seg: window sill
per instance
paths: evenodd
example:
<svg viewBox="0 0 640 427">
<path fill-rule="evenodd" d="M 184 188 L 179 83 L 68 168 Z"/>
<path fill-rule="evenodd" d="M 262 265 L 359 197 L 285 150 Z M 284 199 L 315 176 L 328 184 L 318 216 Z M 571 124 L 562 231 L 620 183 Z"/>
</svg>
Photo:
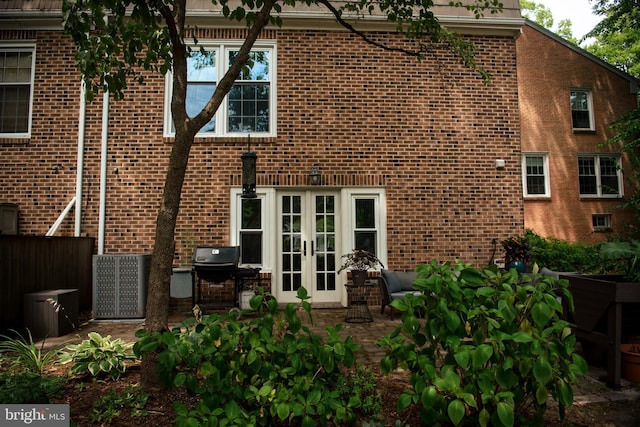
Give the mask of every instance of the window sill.
<svg viewBox="0 0 640 427">
<path fill-rule="evenodd" d="M 574 134 L 596 134 L 596 133 L 595 129 L 587 129 L 573 128 L 572 130 Z"/>
<path fill-rule="evenodd" d="M 527 201 L 551 201 L 551 196 L 539 195 L 535 195 L 537 196 L 524 196 L 524 200 Z"/>
</svg>

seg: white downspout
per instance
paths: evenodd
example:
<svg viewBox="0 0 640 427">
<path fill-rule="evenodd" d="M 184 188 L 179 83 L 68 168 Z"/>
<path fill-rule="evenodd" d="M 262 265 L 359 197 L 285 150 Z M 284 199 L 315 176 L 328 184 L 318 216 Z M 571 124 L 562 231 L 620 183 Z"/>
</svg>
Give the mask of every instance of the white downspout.
<svg viewBox="0 0 640 427">
<path fill-rule="evenodd" d="M 86 115 L 85 84 L 83 79 L 81 84 L 79 117 L 78 122 L 78 144 L 76 176 L 75 217 L 75 223 L 74 236 L 78 238 L 81 234 L 82 208 L 83 184 L 84 160 L 85 133 Z"/>
<path fill-rule="evenodd" d="M 108 132 L 109 100 L 109 92 L 105 91 L 103 95 L 102 129 L 101 146 L 101 159 L 100 182 L 100 194 L 99 217 L 98 242 L 98 254 L 100 255 L 104 254 L 105 226 L 106 205 L 107 165 Z"/>
</svg>

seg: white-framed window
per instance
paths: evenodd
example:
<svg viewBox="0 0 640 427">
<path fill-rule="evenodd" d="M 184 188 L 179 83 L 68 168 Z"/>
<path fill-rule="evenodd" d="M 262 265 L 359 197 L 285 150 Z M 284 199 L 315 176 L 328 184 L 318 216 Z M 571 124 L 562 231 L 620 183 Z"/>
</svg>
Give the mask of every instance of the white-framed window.
<svg viewBox="0 0 640 427">
<path fill-rule="evenodd" d="M 29 138 L 31 127 L 31 117 L 33 98 L 35 59 L 35 45 L 5 45 L 0 47 L 0 137 Z"/>
<path fill-rule="evenodd" d="M 525 197 L 549 197 L 550 195 L 548 156 L 546 153 L 523 153 L 522 158 L 522 167 L 523 193 Z"/>
<path fill-rule="evenodd" d="M 245 137 L 247 133 L 258 136 L 267 137 L 276 135 L 276 42 L 260 42 L 256 43 L 251 51 L 249 63 L 243 69 L 215 115 L 199 132 L 195 137 Z M 188 116 L 193 117 L 198 114 L 210 99 L 220 81 L 236 56 L 241 45 L 240 41 L 201 42 L 204 52 L 194 47 L 188 59 L 186 108 Z M 166 82 L 165 117 L 165 136 L 175 136 L 175 130 L 171 116 L 172 76 L 168 73 Z"/>
<path fill-rule="evenodd" d="M 371 189 L 347 189 L 343 190 L 343 213 L 342 217 L 348 219 L 343 222 L 343 248 L 346 253 L 353 249 L 363 249 L 374 253 L 386 266 L 386 202 L 384 190 L 373 188 Z"/>
<path fill-rule="evenodd" d="M 579 189 L 580 196 L 595 197 L 618 197 L 622 196 L 622 177 L 619 157 L 609 154 L 580 154 L 578 157 L 578 167 Z"/>
<path fill-rule="evenodd" d="M 593 112 L 592 91 L 589 89 L 579 88 L 579 89 L 570 89 L 570 99 L 572 122 L 572 128 L 575 130 L 594 130 L 594 119 Z"/>
<path fill-rule="evenodd" d="M 273 214 L 275 195 L 274 191 L 269 189 L 257 191 L 257 198 L 242 198 L 242 189 L 231 189 L 231 227 L 232 231 L 231 244 L 240 247 L 240 265 L 261 268 L 263 272 L 271 270 L 273 261 L 271 257 L 272 252 L 268 245 L 274 239 L 273 228 L 269 225 Z"/>
<path fill-rule="evenodd" d="M 592 225 L 594 231 L 607 231 L 611 229 L 611 214 L 605 213 L 597 213 L 592 215 Z"/>
</svg>

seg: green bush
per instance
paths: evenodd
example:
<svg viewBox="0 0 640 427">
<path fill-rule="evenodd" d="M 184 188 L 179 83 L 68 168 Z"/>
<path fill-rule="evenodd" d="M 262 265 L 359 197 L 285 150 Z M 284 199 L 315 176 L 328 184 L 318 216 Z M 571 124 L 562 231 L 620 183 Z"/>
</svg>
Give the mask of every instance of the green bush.
<svg viewBox="0 0 640 427">
<path fill-rule="evenodd" d="M 43 404 L 50 403 L 50 397 L 57 395 L 64 387 L 66 380 L 64 377 L 57 377 L 43 376 L 38 373 L 30 372 L 13 372 L 5 371 L 0 373 L 0 404 Z"/>
<path fill-rule="evenodd" d="M 88 373 L 95 377 L 102 375 L 107 375 L 114 379 L 119 378 L 126 370 L 126 362 L 137 358 L 132 351 L 133 343 L 127 343 L 120 339 L 111 340 L 111 335 L 104 337 L 94 331 L 88 334 L 89 339 L 85 340 L 79 344 L 68 345 L 60 354 L 60 363 L 66 364 L 73 363 L 71 371 L 77 375 Z"/>
<path fill-rule="evenodd" d="M 602 271 L 602 261 L 600 257 L 598 245 L 591 245 L 580 243 L 570 243 L 559 239 L 551 238 L 544 238 L 534 233 L 530 230 L 526 230 L 525 236 L 531 248 L 532 263 L 555 271 L 568 272 L 598 273 Z"/>
<path fill-rule="evenodd" d="M 15 337 L 3 335 L 0 335 L 0 353 L 9 353 L 14 356 L 13 365 L 28 372 L 32 372 L 40 375 L 46 365 L 52 361 L 54 357 L 58 355 L 58 350 L 53 349 L 48 351 L 44 351 L 45 339 L 38 348 L 29 329 L 27 329 L 27 337 L 25 337 L 15 330 L 10 330 L 16 335 Z"/>
<path fill-rule="evenodd" d="M 251 299 L 250 304 L 258 315 L 242 322 L 237 312 L 204 316 L 201 323 L 191 318 L 169 332 L 147 335 L 143 330 L 138 333 L 140 340 L 134 347 L 136 354 L 143 357 L 150 352 L 158 354 L 160 375 L 167 385 L 177 387 L 185 385 L 190 392 L 200 397 L 195 409 L 189 410 L 183 403 L 175 402 L 176 425 L 234 426 L 290 424 L 308 426 L 331 423 L 338 425 L 354 425 L 356 416 L 355 411 L 363 405 L 357 394 L 343 397 L 336 389 L 343 371 L 355 365 L 354 353 L 358 347 L 350 336 L 342 340 L 338 335 L 341 325 L 327 328 L 328 338 L 326 343 L 304 326 L 299 313 L 305 312 L 311 318 L 311 309 L 305 289 L 301 287 L 298 291 L 299 304 L 289 303 L 283 310 L 279 310 L 277 300 L 262 291 Z"/>
<path fill-rule="evenodd" d="M 566 408 L 573 403 L 572 387 L 578 374 L 585 374 L 587 365 L 574 351 L 576 340 L 567 322 L 562 319 L 562 306 L 557 297 L 563 296 L 572 308 L 573 303 L 567 282 L 537 275 L 519 277 L 515 270 L 501 271 L 494 266 L 479 270 L 457 261 L 453 264 L 433 262 L 417 267 L 419 275 L 413 286 L 423 292 L 420 296 L 409 295 L 403 300 L 394 300 L 391 305 L 402 313 L 402 325 L 394 332 L 379 340 L 378 344 L 387 349 L 380 366 L 386 374 L 400 366 L 411 371 L 411 388 L 407 389 L 398 401 L 398 413 L 413 404 L 420 407 L 421 422 L 425 425 L 479 425 L 512 426 L 518 422 L 522 424 L 543 425 L 543 415 L 551 396 L 558 402 L 562 418 Z"/>
<path fill-rule="evenodd" d="M 354 397 L 361 403 L 358 413 L 359 420 L 368 420 L 373 423 L 379 422 L 382 411 L 382 395 L 379 390 L 376 376 L 370 369 L 358 365 L 356 369 L 346 373 L 342 377 L 338 382 L 337 390 L 341 397 L 347 401 Z"/>
</svg>

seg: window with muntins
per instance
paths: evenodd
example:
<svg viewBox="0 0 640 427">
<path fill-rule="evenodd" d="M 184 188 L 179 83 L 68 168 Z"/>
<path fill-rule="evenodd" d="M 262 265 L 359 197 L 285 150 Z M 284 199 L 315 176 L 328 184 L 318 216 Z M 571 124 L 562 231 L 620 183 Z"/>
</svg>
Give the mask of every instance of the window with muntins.
<svg viewBox="0 0 640 427">
<path fill-rule="evenodd" d="M 240 264 L 263 265 L 263 234 L 264 230 L 263 217 L 263 198 L 254 198 L 250 199 L 242 198 L 240 201 L 241 205 L 240 216 L 241 216 L 239 233 L 240 253 Z"/>
<path fill-rule="evenodd" d="M 592 90 L 584 89 L 572 89 L 570 92 L 570 99 L 572 119 L 572 126 L 574 130 L 594 130 L 593 118 L 592 97 Z"/>
<path fill-rule="evenodd" d="M 618 157 L 609 155 L 579 155 L 578 160 L 579 186 L 581 196 L 606 197 L 618 197 L 622 195 L 621 190 L 621 176 Z"/>
<path fill-rule="evenodd" d="M 377 240 L 378 236 L 376 214 L 377 210 L 376 203 L 376 198 L 372 197 L 356 197 L 354 200 L 354 213 L 355 217 L 354 226 L 354 235 L 355 249 L 360 249 L 368 251 L 378 256 Z"/>
<path fill-rule="evenodd" d="M 27 137 L 30 132 L 34 66 L 35 60 L 35 49 L 31 47 L 8 48 L 0 47 L 0 136 L 11 137 Z"/>
<path fill-rule="evenodd" d="M 538 197 L 546 197 L 550 196 L 549 191 L 548 162 L 546 154 L 523 154 L 523 190 L 525 196 Z"/>
<path fill-rule="evenodd" d="M 198 133 L 198 137 L 237 136 L 242 138 L 248 133 L 259 136 L 275 136 L 275 44 L 257 43 L 250 54 L 249 62 L 243 68 L 224 101 L 214 116 Z M 193 49 L 187 61 L 187 86 L 186 109 L 189 117 L 194 117 L 201 112 L 212 96 L 218 84 L 238 54 L 239 44 L 238 43 L 203 44 L 204 52 L 198 49 Z M 165 106 L 170 131 L 168 137 L 176 133 L 171 117 L 169 96 Z M 167 93 L 171 92 L 171 85 L 167 84 Z"/>
<path fill-rule="evenodd" d="M 611 214 L 592 214 L 592 224 L 594 231 L 607 231 L 611 229 Z"/>
</svg>

